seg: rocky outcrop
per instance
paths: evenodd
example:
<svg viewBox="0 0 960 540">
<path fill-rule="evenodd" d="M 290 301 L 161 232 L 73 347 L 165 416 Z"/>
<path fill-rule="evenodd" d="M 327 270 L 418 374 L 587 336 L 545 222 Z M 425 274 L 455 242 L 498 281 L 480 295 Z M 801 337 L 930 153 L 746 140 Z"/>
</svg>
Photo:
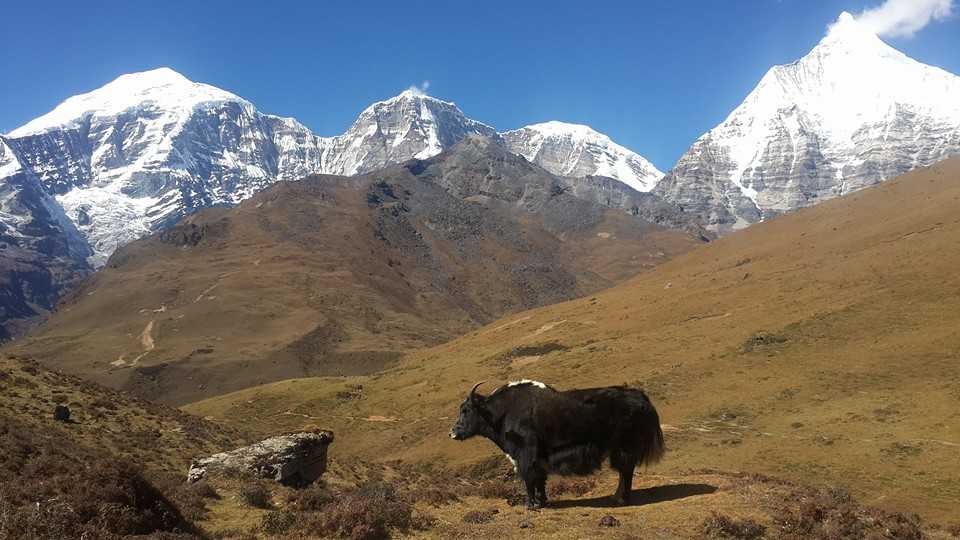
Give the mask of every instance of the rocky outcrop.
<svg viewBox="0 0 960 540">
<path fill-rule="evenodd" d="M 295 433 L 273 437 L 249 446 L 192 461 L 187 478 L 189 482 L 195 482 L 213 475 L 226 475 L 230 476 L 247 475 L 276 481 L 285 485 L 296 486 L 309 485 L 320 477 L 326 469 L 328 447 L 335 439 L 332 431 L 316 431 Z"/>
</svg>

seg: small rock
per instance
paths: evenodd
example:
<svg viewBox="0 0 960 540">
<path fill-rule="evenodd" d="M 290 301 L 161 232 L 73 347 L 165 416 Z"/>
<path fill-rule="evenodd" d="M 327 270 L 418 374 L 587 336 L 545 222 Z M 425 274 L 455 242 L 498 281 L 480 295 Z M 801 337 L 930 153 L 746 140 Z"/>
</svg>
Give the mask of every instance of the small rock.
<svg viewBox="0 0 960 540">
<path fill-rule="evenodd" d="M 57 405 L 54 410 L 53 417 L 55 421 L 64 422 L 69 422 L 71 413 L 70 409 L 64 405 Z"/>
<path fill-rule="evenodd" d="M 524 519 L 519 522 L 518 527 L 523 529 L 532 528 L 533 524 L 531 520 L 528 519 Z"/>
<path fill-rule="evenodd" d="M 606 515 L 600 519 L 599 525 L 602 527 L 617 527 L 621 525 L 620 521 L 611 515 Z"/>
</svg>

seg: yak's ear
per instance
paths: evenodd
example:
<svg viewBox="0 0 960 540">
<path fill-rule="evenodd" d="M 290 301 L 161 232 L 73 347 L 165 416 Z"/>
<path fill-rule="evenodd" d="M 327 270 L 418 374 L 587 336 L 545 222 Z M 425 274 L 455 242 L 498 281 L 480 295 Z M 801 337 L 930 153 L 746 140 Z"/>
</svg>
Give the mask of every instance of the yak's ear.
<svg viewBox="0 0 960 540">
<path fill-rule="evenodd" d="M 482 381 L 475 384 L 471 390 L 469 395 L 472 403 L 483 403 L 486 398 L 481 395 L 476 393 L 477 388 L 487 381 Z"/>
</svg>

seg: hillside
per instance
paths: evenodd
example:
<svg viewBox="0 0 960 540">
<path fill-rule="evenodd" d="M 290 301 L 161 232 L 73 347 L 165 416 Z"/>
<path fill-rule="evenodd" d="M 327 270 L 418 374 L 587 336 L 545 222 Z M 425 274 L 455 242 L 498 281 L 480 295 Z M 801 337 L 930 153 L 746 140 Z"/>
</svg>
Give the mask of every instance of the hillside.
<svg viewBox="0 0 960 540">
<path fill-rule="evenodd" d="M 956 521 L 960 476 L 954 465 L 960 458 L 960 275 L 955 271 L 960 260 L 960 160 L 949 160 L 889 182 L 754 226 L 674 259 L 623 284 L 588 297 L 509 316 L 447 344 L 411 354 L 390 370 L 374 377 L 314 378 L 279 382 L 191 404 L 185 410 L 267 433 L 315 422 L 336 430 L 338 455 L 455 467 L 503 459 L 487 441 L 452 442 L 446 437 L 460 401 L 475 381 L 490 380 L 486 392 L 505 380 L 533 378 L 564 388 L 626 383 L 647 387 L 662 414 L 669 451 L 666 460 L 650 472 L 668 477 L 644 476 L 643 486 L 676 482 L 691 471 L 713 470 L 763 473 L 817 486 L 848 489 L 865 504 L 917 514 L 932 522 Z"/>
<path fill-rule="evenodd" d="M 452 149 L 427 161 L 415 161 L 357 177 L 317 176 L 274 186 L 231 209 L 211 209 L 184 219 L 173 228 L 120 248 L 102 269 L 66 298 L 46 325 L 8 348 L 89 379 L 152 399 L 178 404 L 272 381 L 311 375 L 356 375 L 376 372 L 408 350 L 445 342 L 508 313 L 565 300 L 603 289 L 701 244 L 699 236 L 662 227 L 653 222 L 696 230 L 677 208 L 604 178 L 575 179 L 556 177 L 484 138 L 468 138 Z"/>
<path fill-rule="evenodd" d="M 138 399 L 44 368 L 32 361 L 6 356 L 0 357 L 0 479 L 0 538 L 32 539 L 61 538 L 115 538 L 161 531 L 191 535 L 201 533 L 191 521 L 202 514 L 188 514 L 197 507 L 188 503 L 190 490 L 181 484 L 190 459 L 228 448 L 243 441 L 244 435 L 181 412 Z M 54 421 L 54 406 L 64 405 L 70 408 L 70 422 Z"/>
</svg>

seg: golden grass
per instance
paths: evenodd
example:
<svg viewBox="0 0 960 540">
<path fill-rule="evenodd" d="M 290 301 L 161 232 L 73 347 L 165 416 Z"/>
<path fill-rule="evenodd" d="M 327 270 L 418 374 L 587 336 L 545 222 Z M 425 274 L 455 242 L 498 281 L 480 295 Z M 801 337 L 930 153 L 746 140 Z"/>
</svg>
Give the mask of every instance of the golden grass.
<svg viewBox="0 0 960 540">
<path fill-rule="evenodd" d="M 654 472 L 671 477 L 702 468 L 766 473 L 810 484 L 847 488 L 866 504 L 916 513 L 935 521 L 955 519 L 960 486 L 960 302 L 960 161 L 954 159 L 873 188 L 766 222 L 697 249 L 621 285 L 592 296 L 510 316 L 446 344 L 407 355 L 396 367 L 376 376 L 282 381 L 190 404 L 184 410 L 268 433 L 312 423 L 334 428 L 338 437 L 331 454 L 339 458 L 389 460 L 454 466 L 477 462 L 498 453 L 492 445 L 480 440 L 457 444 L 446 437 L 459 402 L 474 381 L 534 378 L 565 388 L 627 383 L 647 387 L 662 414 L 670 453 Z M 533 361 L 512 364 L 501 360 L 512 350 L 546 343 L 563 345 Z M 363 398 L 344 400 L 336 396 L 350 384 L 363 384 Z M 662 507 L 656 504 L 646 519 L 655 520 Z M 544 513 L 544 530 L 550 530 L 551 513 Z"/>
</svg>

